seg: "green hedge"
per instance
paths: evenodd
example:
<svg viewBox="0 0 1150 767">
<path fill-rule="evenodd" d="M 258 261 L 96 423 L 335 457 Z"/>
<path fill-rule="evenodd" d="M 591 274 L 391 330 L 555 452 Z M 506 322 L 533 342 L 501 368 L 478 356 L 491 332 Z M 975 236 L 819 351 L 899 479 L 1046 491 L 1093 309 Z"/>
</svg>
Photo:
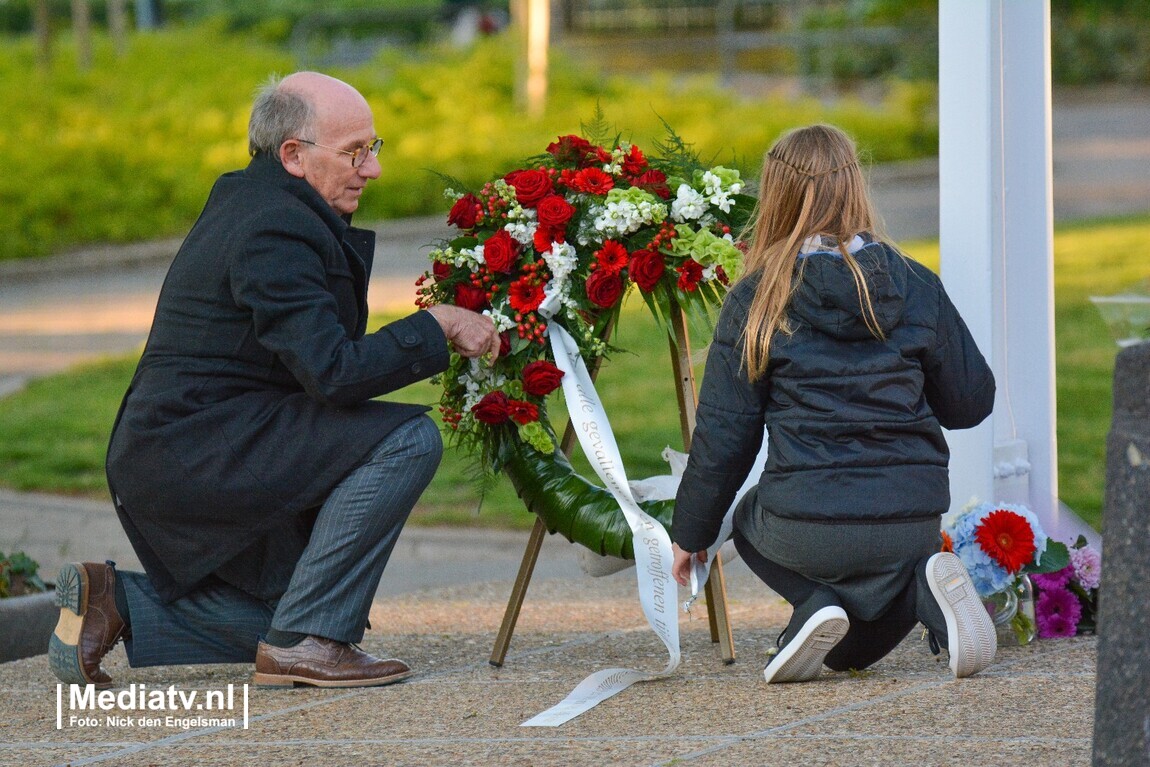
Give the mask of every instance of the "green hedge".
<svg viewBox="0 0 1150 767">
<path fill-rule="evenodd" d="M 246 124 L 252 91 L 272 73 L 288 73 L 297 66 L 281 49 L 226 32 L 218 24 L 133 35 L 127 56 L 116 58 L 106 38 L 98 37 L 92 71 L 77 72 L 72 47 L 61 36 L 49 71 L 37 70 L 33 45 L 27 38 L 0 40 L 0 94 L 0 145 L 5 146 L 5 173 L 0 174 L 0 260 L 42 256 L 87 243 L 122 242 L 184 233 L 194 220 L 216 176 L 246 164 Z M 601 107 L 609 121 L 625 130 L 625 137 L 646 146 L 663 135 L 662 117 L 709 159 L 735 164 L 756 176 L 761 154 L 782 129 L 822 119 L 842 125 L 877 162 L 932 155 L 938 147 L 932 88 L 898 85 L 880 106 L 847 101 L 830 108 L 817 101 L 744 100 L 707 78 L 687 79 L 653 75 L 639 79 L 607 78 L 591 67 L 555 56 L 547 115 L 529 120 L 514 107 L 514 38 L 496 37 L 468 50 L 432 48 L 393 50 L 362 67 L 331 72 L 358 86 L 374 107 L 378 133 L 387 140 L 381 159 L 385 171 L 363 198 L 360 216 L 375 220 L 446 210 L 439 172 L 475 186 L 541 150 L 559 134 L 574 132 Z"/>
</svg>

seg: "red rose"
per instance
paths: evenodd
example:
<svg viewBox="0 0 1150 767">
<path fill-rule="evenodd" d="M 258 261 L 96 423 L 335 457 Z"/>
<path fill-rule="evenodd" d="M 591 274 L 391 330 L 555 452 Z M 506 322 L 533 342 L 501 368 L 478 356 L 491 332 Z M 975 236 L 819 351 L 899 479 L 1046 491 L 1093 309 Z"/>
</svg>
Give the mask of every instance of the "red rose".
<svg viewBox="0 0 1150 767">
<path fill-rule="evenodd" d="M 590 274 L 586 281 L 586 287 L 588 298 L 592 303 L 604 308 L 610 308 L 617 303 L 623 292 L 623 282 L 618 272 L 613 272 L 603 269 L 598 269 Z"/>
<path fill-rule="evenodd" d="M 509 289 L 508 298 L 511 305 L 516 311 L 524 313 L 534 311 L 540 306 L 544 297 L 544 289 L 534 277 L 528 276 L 519 279 L 512 283 Z"/>
<path fill-rule="evenodd" d="M 505 331 L 500 334 L 500 346 L 498 354 L 499 357 L 504 357 L 510 353 L 511 345 L 510 332 Z"/>
<path fill-rule="evenodd" d="M 454 301 L 455 305 L 474 311 L 482 311 L 488 307 L 488 300 L 487 291 L 482 287 L 473 285 L 469 283 L 461 283 L 455 287 Z"/>
<path fill-rule="evenodd" d="M 561 137 L 547 146 L 546 151 L 552 155 L 561 164 L 583 165 L 588 157 L 593 151 L 592 145 L 587 140 L 575 135 L 566 135 Z"/>
<path fill-rule="evenodd" d="M 650 193 L 654 194 L 663 199 L 669 199 L 671 195 L 671 191 L 667 183 L 666 174 L 659 170 L 650 169 L 630 179 L 632 185 Z"/>
<path fill-rule="evenodd" d="M 481 400 L 472 407 L 471 411 L 477 420 L 490 425 L 497 425 L 507 421 L 510 416 L 509 399 L 502 391 L 493 391 L 484 396 Z"/>
<path fill-rule="evenodd" d="M 564 229 L 577 210 L 561 196 L 557 194 L 549 194 L 540 201 L 537 206 L 537 218 L 540 226 L 550 229 Z"/>
<path fill-rule="evenodd" d="M 578 191 L 591 194 L 604 195 L 614 187 L 614 180 L 610 175 L 598 168 L 592 167 L 578 171 L 571 180 L 571 186 Z"/>
<path fill-rule="evenodd" d="M 608 240 L 603 243 L 603 247 L 594 253 L 599 269 L 614 273 L 621 271 L 628 264 L 628 254 L 626 248 L 618 242 L 613 240 Z"/>
<path fill-rule="evenodd" d="M 639 287 L 643 291 L 648 293 L 654 290 L 664 273 L 665 269 L 665 261 L 663 255 L 657 251 L 645 250 L 638 250 L 632 253 L 629 265 L 629 273 L 631 278 Z"/>
<path fill-rule="evenodd" d="M 519 249 L 519 243 L 511 237 L 510 233 L 504 229 L 500 229 L 483 243 L 484 260 L 490 270 L 507 274 L 512 272 L 515 266 Z"/>
<path fill-rule="evenodd" d="M 437 281 L 441 281 L 450 277 L 454 269 L 454 267 L 450 264 L 437 261 L 433 263 L 432 272 Z"/>
<path fill-rule="evenodd" d="M 552 179 L 546 171 L 538 169 L 516 170 L 504 176 L 504 180 L 515 189 L 518 202 L 524 207 L 533 207 L 553 190 Z"/>
<path fill-rule="evenodd" d="M 467 193 L 454 203 L 448 215 L 448 223 L 464 230 L 469 230 L 475 227 L 483 209 L 481 200 L 471 193 Z"/>
<path fill-rule="evenodd" d="M 679 267 L 675 270 L 680 274 L 677 283 L 679 288 L 687 292 L 692 292 L 697 289 L 698 283 L 702 278 L 703 274 L 703 266 L 693 259 L 689 258 Z"/>
<path fill-rule="evenodd" d="M 508 414 L 511 419 L 520 424 L 526 424 L 538 420 L 539 416 L 538 411 L 538 407 L 534 404 L 525 401 L 515 400 L 508 401 Z"/>
<path fill-rule="evenodd" d="M 548 360 L 537 360 L 526 365 L 522 371 L 522 377 L 525 393 L 535 396 L 545 396 L 559 388 L 561 379 L 564 373 Z"/>
</svg>

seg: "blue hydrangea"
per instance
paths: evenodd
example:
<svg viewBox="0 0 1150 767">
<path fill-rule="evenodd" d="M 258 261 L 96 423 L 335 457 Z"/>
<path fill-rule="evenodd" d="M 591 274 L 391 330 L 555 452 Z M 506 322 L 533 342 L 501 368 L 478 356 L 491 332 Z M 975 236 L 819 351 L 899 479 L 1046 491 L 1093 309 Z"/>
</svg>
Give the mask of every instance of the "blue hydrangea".
<svg viewBox="0 0 1150 767">
<path fill-rule="evenodd" d="M 1004 590 L 1013 584 L 1017 576 L 1011 574 L 980 548 L 975 537 L 975 530 L 985 517 L 999 509 L 1014 512 L 1027 520 L 1033 532 L 1036 549 L 1033 562 L 1037 564 L 1046 549 L 1048 538 L 1043 531 L 1037 518 L 1027 507 L 1016 504 L 993 504 L 983 503 L 971 507 L 955 518 L 944 518 L 943 528 L 950 536 L 955 553 L 966 567 L 979 594 L 985 598 Z"/>
</svg>

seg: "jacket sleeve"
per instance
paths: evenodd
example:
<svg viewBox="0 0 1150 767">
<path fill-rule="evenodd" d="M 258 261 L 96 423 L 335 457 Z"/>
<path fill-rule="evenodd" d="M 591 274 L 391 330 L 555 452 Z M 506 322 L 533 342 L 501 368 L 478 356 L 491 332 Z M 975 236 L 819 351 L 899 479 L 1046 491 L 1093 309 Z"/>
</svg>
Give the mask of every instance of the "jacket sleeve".
<svg viewBox="0 0 1150 767">
<path fill-rule="evenodd" d="M 673 519 L 671 537 L 684 550 L 694 552 L 706 548 L 716 540 L 722 521 L 757 457 L 764 436 L 763 401 L 759 392 L 748 380 L 742 365 L 742 331 L 746 323 L 746 309 L 732 293 L 724 305 L 707 358 L 688 462 L 677 493 Z"/>
<path fill-rule="evenodd" d="M 257 227 L 231 265 L 231 289 L 234 301 L 251 312 L 256 341 L 279 358 L 310 396 L 322 402 L 343 407 L 386 394 L 445 370 L 449 360 L 448 344 L 437 322 L 426 312 L 417 312 L 360 338 L 353 338 L 340 322 L 338 301 L 329 288 L 329 280 L 344 278 L 327 274 L 322 248 L 331 246 L 331 236 L 318 221 L 314 227 L 298 226 L 299 231 L 285 232 L 282 225 L 273 225 L 267 216 L 265 225 Z"/>
<path fill-rule="evenodd" d="M 995 382 L 992 370 L 981 353 L 967 327 L 940 283 L 938 283 L 938 309 L 935 346 L 927 351 L 924 361 L 924 391 L 927 401 L 939 422 L 945 429 L 971 428 L 982 422 L 992 412 L 995 395 Z"/>
</svg>

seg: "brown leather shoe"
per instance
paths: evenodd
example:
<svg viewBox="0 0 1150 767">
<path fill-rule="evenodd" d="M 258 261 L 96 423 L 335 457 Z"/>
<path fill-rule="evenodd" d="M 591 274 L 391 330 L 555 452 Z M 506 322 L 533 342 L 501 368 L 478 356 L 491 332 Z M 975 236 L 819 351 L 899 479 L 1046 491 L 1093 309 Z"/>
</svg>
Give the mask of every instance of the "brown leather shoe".
<svg viewBox="0 0 1150 767">
<path fill-rule="evenodd" d="M 287 686 L 306 685 L 329 688 L 379 686 L 395 683 L 411 676 L 413 672 L 406 663 L 395 659 L 379 659 L 364 652 L 354 645 L 316 636 L 308 636 L 295 646 L 287 648 L 276 647 L 260 641 L 258 645 L 253 684 L 264 686 Z"/>
<path fill-rule="evenodd" d="M 72 563 L 61 568 L 56 581 L 56 603 L 61 608 L 59 620 L 49 642 L 49 665 L 55 675 L 63 682 L 77 684 L 94 684 L 99 690 L 112 687 L 112 678 L 101 668 L 101 660 L 125 633 L 125 624 L 117 610 L 115 602 L 115 570 L 111 562 L 106 564 L 86 563 Z"/>
</svg>

